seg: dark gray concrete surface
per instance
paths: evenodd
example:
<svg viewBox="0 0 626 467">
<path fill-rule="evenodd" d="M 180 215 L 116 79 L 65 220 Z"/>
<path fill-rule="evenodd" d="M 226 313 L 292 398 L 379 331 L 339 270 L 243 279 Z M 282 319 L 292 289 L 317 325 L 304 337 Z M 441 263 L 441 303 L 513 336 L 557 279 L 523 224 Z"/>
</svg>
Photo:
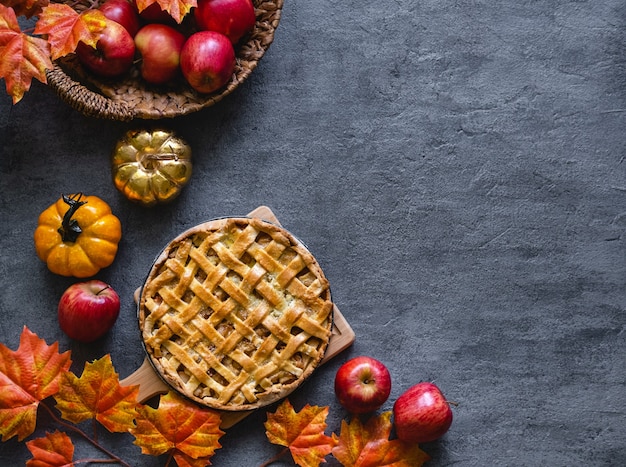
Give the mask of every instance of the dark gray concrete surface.
<svg viewBox="0 0 626 467">
<path fill-rule="evenodd" d="M 318 371 L 291 399 L 294 405 L 329 405 L 328 432 L 337 431 L 347 414 L 335 400 L 331 382 L 339 365 L 350 357 L 366 353 L 387 363 L 394 379 L 390 401 L 381 410 L 390 410 L 396 397 L 417 381 L 434 380 L 457 405 L 453 427 L 442 440 L 422 446 L 433 457 L 429 465 L 496 466 L 626 466 L 626 258 L 624 253 L 626 221 L 626 4 L 621 0 L 591 1 L 324 1 L 287 0 L 275 41 L 248 82 L 219 105 L 190 116 L 157 122 L 109 122 L 82 116 L 37 82 L 18 106 L 0 95 L 0 169 L 2 221 L 0 231 L 0 342 L 15 350 L 24 325 L 50 343 L 58 340 L 61 350 L 71 350 L 76 372 L 88 361 L 108 353 L 122 378 L 141 365 L 143 357 L 132 298 L 158 251 L 177 233 L 211 217 L 245 214 L 262 203 L 272 208 L 283 224 L 310 247 L 329 278 L 336 303 L 356 332 L 356 344 Z M 112 332 L 93 345 L 70 342 L 57 327 L 56 306 L 62 291 L 76 280 L 53 276 L 35 255 L 32 237 L 38 215 L 62 193 L 79 191 L 97 195 L 108 201 L 122 222 L 124 235 L 116 262 L 96 277 L 111 283 L 122 297 L 122 313 Z M 114 144 L 128 128 L 147 128 L 157 123 L 187 139 L 194 152 L 195 174 L 175 203 L 149 210 L 135 205 L 116 192 L 110 179 L 109 158 Z M 280 450 L 264 437 L 265 410 L 258 412 L 226 434 L 212 464 L 219 466 L 258 466 Z M 130 438 L 113 437 L 116 452 L 134 466 L 163 466 L 165 460 L 142 456 Z M 0 465 L 23 465 L 30 452 L 14 439 L 0 444 Z M 79 443 L 77 458 L 90 450 Z"/>
</svg>

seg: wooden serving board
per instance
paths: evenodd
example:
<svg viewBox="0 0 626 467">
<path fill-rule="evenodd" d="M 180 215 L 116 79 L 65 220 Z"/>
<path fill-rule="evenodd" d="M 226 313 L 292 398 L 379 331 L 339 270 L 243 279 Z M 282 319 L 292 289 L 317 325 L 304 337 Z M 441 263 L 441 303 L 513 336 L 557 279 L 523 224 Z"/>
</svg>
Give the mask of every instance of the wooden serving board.
<svg viewBox="0 0 626 467">
<path fill-rule="evenodd" d="M 159 394 L 163 394 L 174 389 L 161 379 L 146 356 L 140 368 L 119 382 L 123 386 L 139 385 L 138 401 L 142 403 Z M 328 361 L 351 345 L 355 340 L 355 333 L 337 307 L 334 304 L 334 319 L 331 337 L 322 364 Z M 220 427 L 224 429 L 230 428 L 251 414 L 252 411 L 237 412 L 221 411 L 222 421 Z M 273 212 L 267 206 L 260 206 L 247 215 L 251 217 L 255 217 L 263 219 L 278 225 L 281 225 Z M 137 289 L 134 296 L 137 303 L 141 289 Z"/>
</svg>

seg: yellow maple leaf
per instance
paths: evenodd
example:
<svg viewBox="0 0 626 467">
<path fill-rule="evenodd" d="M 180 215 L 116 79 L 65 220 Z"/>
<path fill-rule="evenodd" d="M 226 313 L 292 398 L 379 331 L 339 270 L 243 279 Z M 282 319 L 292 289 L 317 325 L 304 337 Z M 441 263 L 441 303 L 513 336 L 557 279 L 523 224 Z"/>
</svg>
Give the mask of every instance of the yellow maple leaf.
<svg viewBox="0 0 626 467">
<path fill-rule="evenodd" d="M 65 373 L 58 392 L 55 396 L 56 406 L 64 419 L 77 423 L 91 419 L 96 419 L 111 432 L 125 432 L 134 427 L 134 422 L 139 386 L 120 386 L 119 377 L 114 369 L 109 355 L 106 355 L 92 363 L 86 362 L 82 374 L 79 378 L 71 372 Z"/>
<path fill-rule="evenodd" d="M 136 0 L 137 10 L 141 12 L 153 4 L 157 3 L 162 10 L 168 12 L 171 17 L 178 23 L 181 23 L 184 18 L 191 10 L 193 8 L 197 6 L 197 0 Z"/>
<path fill-rule="evenodd" d="M 332 450 L 332 455 L 346 467 L 419 467 L 431 458 L 415 444 L 403 442 L 399 440 L 388 440 L 392 427 L 391 418 L 392 414 L 390 411 L 371 417 L 364 425 L 358 417 L 354 417 L 349 424 L 343 420 L 337 445 Z"/>
<path fill-rule="evenodd" d="M 220 448 L 219 439 L 224 433 L 219 427 L 221 420 L 220 414 L 212 410 L 202 408 L 186 400 L 172 392 L 160 397 L 158 408 L 140 405 L 137 410 L 136 427 L 130 431 L 135 437 L 135 444 L 141 447 L 142 453 L 157 456 L 167 453 L 171 453 L 179 465 L 205 465 L 213 455 L 216 449 Z"/>
<path fill-rule="evenodd" d="M 37 408 L 42 400 L 57 393 L 62 375 L 67 372 L 71 364 L 70 351 L 59 355 L 57 342 L 49 346 L 28 328 L 24 327 L 20 339 L 20 343 L 17 351 L 12 351 L 0 343 L 0 433 L 3 441 L 17 435 L 19 442 L 34 432 L 36 426 Z"/>
<path fill-rule="evenodd" d="M 287 399 L 280 404 L 275 413 L 268 415 L 265 425 L 267 437 L 271 443 L 288 447 L 295 463 L 302 467 L 317 467 L 331 451 L 336 442 L 334 438 L 324 434 L 327 426 L 326 420 L 329 410 L 328 406 L 323 407 L 306 405 L 300 412 L 296 412 L 290 402 Z"/>
</svg>

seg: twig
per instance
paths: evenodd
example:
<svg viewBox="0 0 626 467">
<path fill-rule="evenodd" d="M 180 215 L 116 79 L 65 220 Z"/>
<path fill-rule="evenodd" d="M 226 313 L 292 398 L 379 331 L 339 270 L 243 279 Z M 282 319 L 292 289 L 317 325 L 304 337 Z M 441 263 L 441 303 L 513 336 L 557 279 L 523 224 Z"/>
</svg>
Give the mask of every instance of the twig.
<svg viewBox="0 0 626 467">
<path fill-rule="evenodd" d="M 104 458 L 100 463 L 117 463 L 127 467 L 131 467 L 131 466 L 93 439 L 82 430 L 74 425 L 66 422 L 57 416 L 54 412 L 46 403 L 42 402 L 40 405 L 44 407 L 48 413 L 56 423 L 73 432 L 80 436 L 91 444 L 96 448 L 111 458 L 106 460 Z M 92 459 L 91 462 L 95 462 Z"/>
</svg>

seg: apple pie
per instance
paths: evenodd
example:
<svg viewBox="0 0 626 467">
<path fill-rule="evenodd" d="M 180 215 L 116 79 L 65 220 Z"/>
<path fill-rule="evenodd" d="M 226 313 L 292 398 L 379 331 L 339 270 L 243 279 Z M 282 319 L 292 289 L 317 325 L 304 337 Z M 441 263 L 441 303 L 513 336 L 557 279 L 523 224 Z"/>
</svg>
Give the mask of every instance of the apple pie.
<svg viewBox="0 0 626 467">
<path fill-rule="evenodd" d="M 333 306 L 331 301 L 329 285 L 317 261 L 304 245 L 283 228 L 257 218 L 223 218 L 196 226 L 170 242 L 156 260 L 149 273 L 138 300 L 138 316 L 144 344 L 153 365 L 162 378 L 171 386 L 192 400 L 215 409 L 235 411 L 254 409 L 274 402 L 286 396 L 305 380 L 322 360 L 331 335 Z"/>
</svg>

